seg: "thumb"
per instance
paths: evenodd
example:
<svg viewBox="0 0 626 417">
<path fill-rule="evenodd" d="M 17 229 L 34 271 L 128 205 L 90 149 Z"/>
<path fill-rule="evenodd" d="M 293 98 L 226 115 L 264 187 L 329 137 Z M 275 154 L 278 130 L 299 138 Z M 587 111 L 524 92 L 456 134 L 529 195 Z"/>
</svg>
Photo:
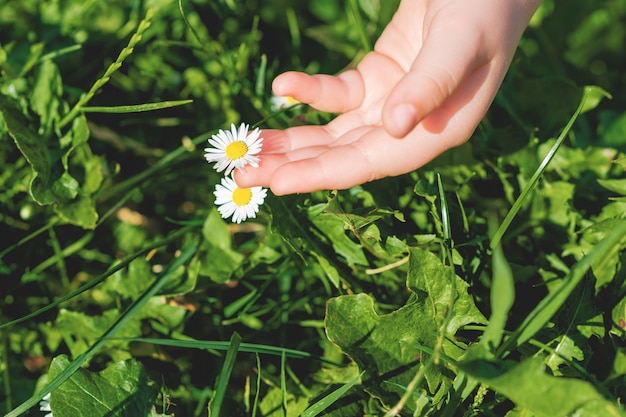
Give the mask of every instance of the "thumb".
<svg viewBox="0 0 626 417">
<path fill-rule="evenodd" d="M 474 30 L 455 30 L 448 20 L 443 27 L 432 27 L 427 36 L 421 49 L 407 74 L 399 81 L 390 94 L 383 108 L 382 119 L 385 130 L 394 137 L 401 138 L 407 135 L 419 122 L 444 103 L 458 88 L 468 76 L 480 63 L 485 61 L 484 54 L 480 48 L 483 43 L 479 32 Z"/>
</svg>

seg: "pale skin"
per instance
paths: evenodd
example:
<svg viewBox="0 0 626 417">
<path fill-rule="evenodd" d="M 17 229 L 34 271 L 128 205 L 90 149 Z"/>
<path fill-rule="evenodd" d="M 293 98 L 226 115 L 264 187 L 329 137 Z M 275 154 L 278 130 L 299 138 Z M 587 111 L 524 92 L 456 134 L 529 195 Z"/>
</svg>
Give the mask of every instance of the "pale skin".
<svg viewBox="0 0 626 417">
<path fill-rule="evenodd" d="M 328 189 L 344 189 L 388 176 L 400 175 L 417 169 L 447 150 L 466 142 L 471 136 L 493 100 L 510 64 L 521 35 L 542 0 L 402 0 L 392 20 L 376 43 L 373 51 L 367 54 L 355 69 L 345 71 L 336 76 L 288 72 L 280 75 L 272 82 L 275 95 L 290 96 L 317 109 L 340 114 L 325 126 L 300 126 L 284 130 L 263 130 L 264 143 L 259 168 L 246 167 L 244 171 L 236 172 L 235 179 L 240 187 L 263 186 L 280 195 Z"/>
</svg>

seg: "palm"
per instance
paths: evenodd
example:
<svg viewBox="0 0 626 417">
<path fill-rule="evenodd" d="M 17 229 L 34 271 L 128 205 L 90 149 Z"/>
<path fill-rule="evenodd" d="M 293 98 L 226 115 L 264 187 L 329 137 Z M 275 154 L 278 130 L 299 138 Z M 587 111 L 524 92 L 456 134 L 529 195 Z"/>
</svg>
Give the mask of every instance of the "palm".
<svg viewBox="0 0 626 417">
<path fill-rule="evenodd" d="M 507 49 L 499 46 L 507 28 L 504 21 L 501 34 L 486 20 L 483 29 L 495 32 L 493 43 L 485 42 L 486 32 L 476 31 L 483 18 L 479 16 L 472 22 L 470 12 L 476 13 L 476 6 L 464 0 L 436 0 L 429 3 L 404 0 L 394 18 L 376 44 L 375 50 L 367 55 L 355 70 L 347 71 L 335 77 L 324 75 L 309 76 L 301 73 L 285 73 L 275 80 L 274 89 L 278 95 L 289 95 L 320 110 L 341 113 L 326 126 L 304 126 L 264 132 L 265 142 L 259 168 L 251 168 L 235 176 L 241 186 L 261 185 L 269 187 L 277 194 L 312 191 L 322 189 L 342 189 L 383 177 L 402 174 L 420 167 L 446 150 L 467 140 L 490 104 L 509 64 L 516 40 Z M 394 122 L 396 104 L 411 103 L 410 123 Z M 518 0 L 482 0 L 494 6 Z M 466 31 L 458 25 L 465 20 L 470 21 Z M 512 35 L 514 39 L 521 34 L 524 26 Z"/>
</svg>

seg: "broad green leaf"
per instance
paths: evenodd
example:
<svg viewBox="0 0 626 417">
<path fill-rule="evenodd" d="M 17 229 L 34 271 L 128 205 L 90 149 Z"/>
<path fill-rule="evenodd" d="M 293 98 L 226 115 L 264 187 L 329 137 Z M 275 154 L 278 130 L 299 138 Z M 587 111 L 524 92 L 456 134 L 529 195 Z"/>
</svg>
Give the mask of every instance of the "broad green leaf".
<svg viewBox="0 0 626 417">
<path fill-rule="evenodd" d="M 364 373 L 363 384 L 365 389 L 388 405 L 393 405 L 402 395 L 417 371 L 423 366 L 427 366 L 425 377 L 431 392 L 435 391 L 440 384 L 443 377 L 439 369 L 426 361 L 428 356 L 419 346 L 435 346 L 438 328 L 433 319 L 433 309 L 429 302 L 423 301 L 412 303 L 388 314 L 380 315 L 374 310 L 374 300 L 366 294 L 350 296 L 342 296 L 330 299 L 327 306 L 326 321 L 326 329 L 329 339 L 353 359 Z M 411 409 L 416 407 L 414 403 L 406 405 Z"/>
<path fill-rule="evenodd" d="M 142 366 L 135 360 L 117 362 L 97 374 L 84 369 L 79 369 L 59 387 L 51 393 L 50 405 L 54 417 L 133 417 L 147 415 L 154 402 L 155 392 Z M 71 363 L 66 356 L 62 355 L 55 358 L 50 365 L 49 379 L 53 379 L 63 372 Z"/>
<path fill-rule="evenodd" d="M 278 199 L 268 198 L 265 203 L 270 207 L 272 219 L 271 224 L 272 230 L 281 237 L 294 252 L 303 259 L 306 259 L 306 251 L 312 248 L 313 244 L 306 228 L 306 217 L 303 216 L 301 207 L 303 200 L 301 196 L 288 196 Z"/>
<path fill-rule="evenodd" d="M 572 293 L 555 318 L 555 326 L 549 330 L 544 330 L 543 334 L 557 334 L 549 344 L 551 349 L 550 355 L 545 361 L 546 365 L 552 369 L 553 375 L 561 375 L 571 373 L 572 367 L 577 369 L 578 374 L 586 374 L 579 370 L 578 364 L 583 362 L 593 354 L 597 354 L 590 345 L 591 338 L 604 339 L 606 331 L 603 324 L 602 312 L 598 306 L 598 300 L 595 294 L 595 280 L 589 275 Z"/>
<path fill-rule="evenodd" d="M 613 233 L 614 229 L 625 220 L 618 218 L 609 218 L 600 221 L 583 230 L 581 240 L 575 245 L 565 245 L 563 255 L 572 254 L 579 260 L 584 259 L 585 256 L 594 250 L 600 242 L 604 241 L 607 237 Z M 619 257 L 614 257 L 609 259 L 604 259 L 592 262 L 591 267 L 596 279 L 596 287 L 598 290 L 612 281 L 614 277 L 619 264 Z"/>
<path fill-rule="evenodd" d="M 546 362 L 546 364 L 552 371 L 556 375 L 561 375 L 560 367 L 569 361 L 573 361 L 575 360 L 580 361 L 584 360 L 584 353 L 577 343 L 586 342 L 586 339 L 582 338 L 582 337 L 575 340 L 571 337 L 567 335 L 563 335 L 558 341 L 554 348 L 554 351 Z"/>
<path fill-rule="evenodd" d="M 232 247 L 232 240 L 228 224 L 223 221 L 217 210 L 211 210 L 205 221 L 203 228 L 203 232 L 204 240 L 198 255 L 201 265 L 199 273 L 204 276 L 209 276 L 214 282 L 223 283 L 229 280 L 236 269 L 241 265 L 244 260 L 244 255 L 236 251 Z"/>
<path fill-rule="evenodd" d="M 148 301 L 144 309 L 137 316 L 138 320 L 145 319 L 153 319 L 164 325 L 167 329 L 174 330 L 180 328 L 183 324 L 189 310 L 183 306 L 182 306 L 171 303 L 163 296 L 157 296 Z"/>
<path fill-rule="evenodd" d="M 468 292 L 468 284 L 456 275 L 452 269 L 443 265 L 440 259 L 431 252 L 417 248 L 410 248 L 409 253 L 409 270 L 407 280 L 407 286 L 421 298 L 421 294 L 425 293 L 428 299 L 428 303 L 434 307 L 434 318 L 437 323 L 442 323 L 449 307 L 453 301 L 453 312 L 445 332 L 454 335 L 461 326 L 473 323 L 486 323 L 485 318 L 476 306 L 473 299 Z"/>
<path fill-rule="evenodd" d="M 626 376 L 626 348 L 622 346 L 618 348 L 615 357 L 609 378 L 611 380 L 615 380 L 618 385 L 622 382 L 625 374 Z"/>
<path fill-rule="evenodd" d="M 311 252 L 311 254 L 315 259 L 317 263 L 324 273 L 325 278 L 327 278 L 330 283 L 332 283 L 335 288 L 339 288 L 341 284 L 342 280 L 341 276 L 339 272 L 335 267 L 329 260 L 328 258 L 315 252 Z"/>
<path fill-rule="evenodd" d="M 36 134 L 29 128 L 29 123 L 17 108 L 17 103 L 5 96 L 0 94 L 0 108 L 10 133 L 18 147 L 32 168 L 33 173 L 29 188 L 32 198 L 38 203 L 44 205 L 57 203 L 54 208 L 61 218 L 70 223 L 89 229 L 94 229 L 98 217 L 94 203 L 88 195 L 81 195 L 81 187 L 77 180 L 68 173 L 68 155 L 74 148 L 73 146 L 61 157 L 65 170 L 59 174 L 53 174 L 53 167 L 51 163 L 51 158 L 45 138 Z M 78 146 L 86 141 L 88 134 L 84 118 L 82 122 L 75 123 L 72 130 L 77 132 L 74 136 Z M 94 173 L 101 176 L 98 169 L 93 168 L 85 171 L 87 177 L 93 176 Z M 97 188 L 92 184 L 92 188 Z"/>
<path fill-rule="evenodd" d="M 43 398 L 46 394 L 50 393 L 61 385 L 96 354 L 102 349 L 105 344 L 130 322 L 133 318 L 146 304 L 150 299 L 160 291 L 167 281 L 172 272 L 177 270 L 183 265 L 187 264 L 196 252 L 198 247 L 193 242 L 183 249 L 179 257 L 175 258 L 168 266 L 158 277 L 154 283 L 142 293 L 141 297 L 136 300 L 124 313 L 119 316 L 113 325 L 106 330 L 85 352 L 76 358 L 58 375 L 54 378 L 50 378 L 48 383 L 36 394 L 32 396 L 8 413 L 5 417 L 16 417 L 21 415 L 27 411 Z"/>
<path fill-rule="evenodd" d="M 40 126 L 37 132 L 44 137 L 48 135 L 54 130 L 54 125 L 59 118 L 60 108 L 61 107 L 60 98 L 63 92 L 62 80 L 57 67 L 52 60 L 45 60 L 40 65 L 37 72 L 37 77 L 30 98 L 31 107 L 40 118 Z"/>
<path fill-rule="evenodd" d="M 73 357 L 77 357 L 84 352 L 101 336 L 102 330 L 108 328 L 115 323 L 121 313 L 116 309 L 111 309 L 106 311 L 100 315 L 88 315 L 82 312 L 72 311 L 61 309 L 59 315 L 53 326 L 54 329 L 62 334 L 67 345 Z M 132 320 L 120 331 L 119 336 L 128 338 L 133 337 L 138 337 L 142 334 L 139 320 Z M 127 347 L 128 342 L 124 340 L 118 340 L 107 345 L 110 354 L 115 355 L 115 348 L 122 347 Z M 124 354 L 121 349 L 119 354 Z"/>
<path fill-rule="evenodd" d="M 612 322 L 618 326 L 618 329 L 622 330 L 626 329 L 626 297 L 622 297 L 618 303 L 613 307 L 611 317 L 612 315 Z"/>
<path fill-rule="evenodd" d="M 120 296 L 124 299 L 135 299 L 141 295 L 141 291 L 149 285 L 154 279 L 149 262 L 143 258 L 138 258 L 129 264 L 127 268 L 117 272 L 107 279 L 103 285 L 94 291 L 95 298 L 102 303 L 109 303 L 114 302 Z"/>
<path fill-rule="evenodd" d="M 271 225 L 272 231 L 280 236 L 294 253 L 306 262 L 312 257 L 316 265 L 319 265 L 324 272 L 323 277 L 338 288 L 342 280 L 339 272 L 333 259 L 329 257 L 322 249 L 315 238 L 311 229 L 314 229 L 311 225 L 305 210 L 301 208 L 302 200 L 302 196 L 288 196 L 266 201 L 270 206 L 272 218 Z"/>
<path fill-rule="evenodd" d="M 359 244 L 351 239 L 346 233 L 345 222 L 339 217 L 330 213 L 319 213 L 321 214 L 311 216 L 311 222 L 317 227 L 329 238 L 335 252 L 339 255 L 343 256 L 346 260 L 348 265 L 369 265 L 363 251 L 363 247 Z"/>
<path fill-rule="evenodd" d="M 626 179 L 598 179 L 598 183 L 605 188 L 618 194 L 626 196 Z"/>
<path fill-rule="evenodd" d="M 610 93 L 598 86 L 584 86 L 584 93 L 587 98 L 584 106 L 581 113 L 585 113 L 594 109 L 598 106 L 603 99 L 607 98 L 611 99 L 612 97 Z"/>
<path fill-rule="evenodd" d="M 538 417 L 564 417 L 568 416 L 591 417 L 622 416 L 626 414 L 617 404 L 607 400 L 588 382 L 571 378 L 555 377 L 545 373 L 542 357 L 533 357 L 518 364 L 512 361 L 498 362 L 489 361 L 481 358 L 468 358 L 456 364 L 463 371 L 500 394 L 512 400 L 519 408 L 526 409 Z"/>
<path fill-rule="evenodd" d="M 98 215 L 95 208 L 95 203 L 89 196 L 79 196 L 77 199 L 65 204 L 53 207 L 58 216 L 69 223 L 88 229 L 95 229 L 98 218 Z"/>
<path fill-rule="evenodd" d="M 73 120 L 72 127 L 64 137 L 60 140 L 63 147 L 69 146 L 69 149 L 62 155 L 61 159 L 66 172 L 69 168 L 69 158 L 73 151 L 80 146 L 87 143 L 90 135 L 89 129 L 86 118 L 83 116 L 79 116 Z"/>
<path fill-rule="evenodd" d="M 306 397 L 289 394 L 284 399 L 280 388 L 278 387 L 271 387 L 261 401 L 259 409 L 264 417 L 300 417 L 308 405 L 308 401 Z M 284 413 L 282 406 L 283 404 L 283 399 L 286 403 L 286 409 Z"/>
<path fill-rule="evenodd" d="M 623 113 L 613 121 L 606 129 L 604 133 L 600 138 L 600 142 L 602 146 L 617 148 L 623 147 L 626 143 L 626 113 Z"/>
<path fill-rule="evenodd" d="M 29 187 L 29 191 L 33 199 L 38 203 L 43 205 L 53 203 L 56 199 L 51 189 L 54 179 L 52 175 L 46 142 L 43 137 L 38 136 L 30 127 L 30 123 L 23 115 L 16 101 L 0 93 L 0 111 L 2 114 L 9 133 L 15 142 L 18 148 L 30 165 L 33 172 Z"/>
</svg>

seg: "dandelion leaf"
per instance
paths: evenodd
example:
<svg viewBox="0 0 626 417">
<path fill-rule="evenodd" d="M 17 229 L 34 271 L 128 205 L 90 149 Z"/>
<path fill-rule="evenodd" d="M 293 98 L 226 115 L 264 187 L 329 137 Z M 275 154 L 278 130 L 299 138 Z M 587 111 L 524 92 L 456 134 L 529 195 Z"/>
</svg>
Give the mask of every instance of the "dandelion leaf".
<svg viewBox="0 0 626 417">
<path fill-rule="evenodd" d="M 538 417 L 563 417 L 568 416 L 589 417 L 626 416 L 626 413 L 615 404 L 607 400 L 588 382 L 576 379 L 552 376 L 546 373 L 542 357 L 531 358 L 519 363 L 511 361 L 503 361 L 497 362 L 484 359 L 486 353 L 479 349 L 473 349 L 467 358 L 457 364 L 460 369 L 498 393 L 507 397 L 514 402 L 517 406 Z"/>
<path fill-rule="evenodd" d="M 441 368 L 427 361 L 429 356 L 426 352 L 434 348 L 442 326 L 446 325 L 446 333 L 454 334 L 461 326 L 471 323 L 485 323 L 485 318 L 476 307 L 467 290 L 467 284 L 449 271 L 434 254 L 420 249 L 411 249 L 407 285 L 417 296 L 417 301 L 411 301 L 399 309 L 387 314 L 379 314 L 375 311 L 373 298 L 364 294 L 337 297 L 330 300 L 327 307 L 326 326 L 328 337 L 356 362 L 361 370 L 365 371 L 363 383 L 368 391 L 388 405 L 392 404 L 403 394 L 414 375 L 422 366 L 428 391 L 435 395 L 448 388 L 448 380 Z M 418 390 L 407 407 L 414 410 L 418 407 L 421 395 Z M 451 320 L 445 321 L 445 309 L 453 302 L 453 315 Z M 445 353 L 456 357 L 461 353 L 455 350 Z M 451 285 L 450 279 L 455 279 L 455 286 Z M 444 349 L 453 347 L 444 343 Z"/>
<path fill-rule="evenodd" d="M 79 369 L 72 375 L 58 388 L 51 393 L 50 404 L 52 412 L 55 417 L 131 417 L 148 415 L 155 398 L 155 393 L 149 380 L 142 366 L 135 360 L 117 362 L 98 373 L 83 369 Z M 57 377 L 69 366 L 70 362 L 66 356 L 62 355 L 55 358 L 51 364 L 49 374 L 50 379 Z"/>
<path fill-rule="evenodd" d="M 486 319 L 478 309 L 468 291 L 468 284 L 453 273 L 450 267 L 444 266 L 437 256 L 430 252 L 422 249 L 411 248 L 409 258 L 409 268 L 407 286 L 414 292 L 418 294 L 425 294 L 429 301 L 435 308 L 435 319 L 443 323 L 446 312 L 451 302 L 453 302 L 453 312 L 450 320 L 447 324 L 446 331 L 453 335 L 461 326 L 473 323 L 486 323 Z M 451 279 L 455 279 L 453 287 Z"/>
<path fill-rule="evenodd" d="M 432 318 L 432 307 L 421 301 L 409 304 L 388 314 L 380 315 L 374 310 L 374 300 L 366 294 L 339 296 L 330 300 L 327 307 L 326 326 L 328 337 L 356 362 L 359 368 L 364 371 L 363 384 L 366 390 L 387 405 L 392 405 L 399 399 L 415 374 L 425 364 L 427 356 L 419 346 L 433 346 L 436 342 L 437 328 Z M 425 376 L 431 392 L 435 391 L 442 381 L 442 375 L 439 369 L 431 364 L 425 370 Z M 406 404 L 409 408 L 414 409 L 416 404 Z M 414 403 L 420 396 L 413 398 Z"/>
</svg>

